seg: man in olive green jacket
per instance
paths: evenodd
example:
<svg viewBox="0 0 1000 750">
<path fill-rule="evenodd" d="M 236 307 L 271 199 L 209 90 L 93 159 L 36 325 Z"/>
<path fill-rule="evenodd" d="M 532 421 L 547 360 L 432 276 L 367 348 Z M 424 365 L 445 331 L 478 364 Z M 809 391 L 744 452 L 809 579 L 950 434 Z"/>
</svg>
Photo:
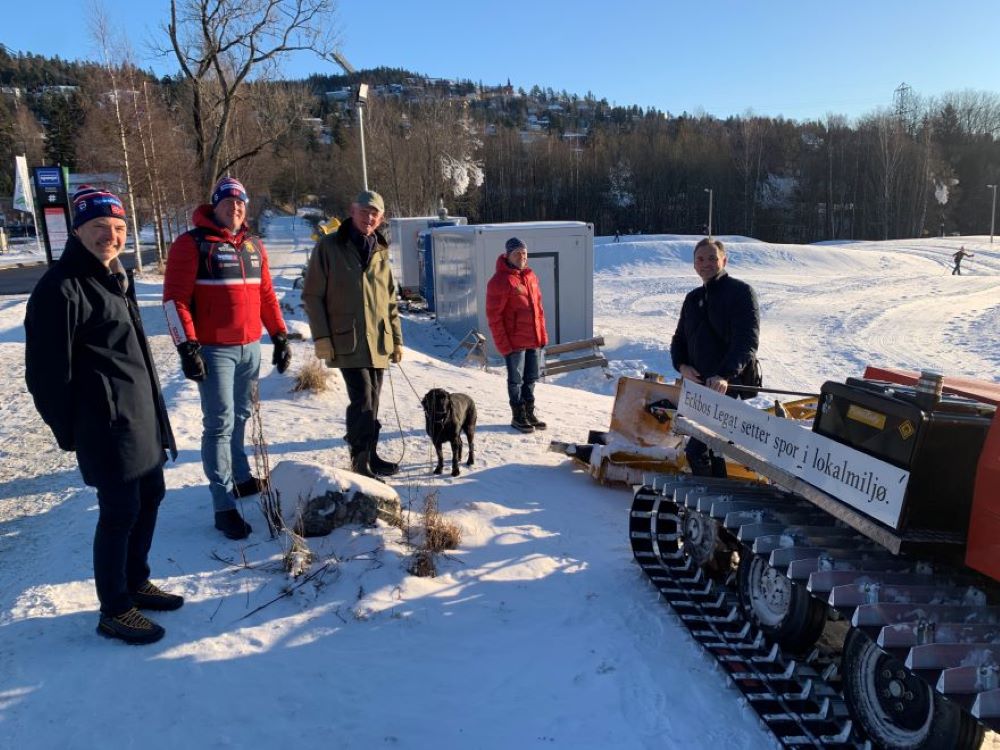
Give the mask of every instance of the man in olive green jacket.
<svg viewBox="0 0 1000 750">
<path fill-rule="evenodd" d="M 398 472 L 398 464 L 382 460 L 375 453 L 381 426 L 377 418 L 383 375 L 390 362 L 402 360 L 402 335 L 396 300 L 397 290 L 390 266 L 387 240 L 378 229 L 384 217 L 384 201 L 377 192 L 362 191 L 351 206 L 350 220 L 343 223 L 335 233 L 322 237 L 312 253 L 304 280 L 302 298 L 308 316 L 316 354 L 328 367 L 340 369 L 347 388 L 349 400 L 346 418 L 346 441 L 350 450 L 352 471 L 370 477 L 389 476 Z"/>
</svg>

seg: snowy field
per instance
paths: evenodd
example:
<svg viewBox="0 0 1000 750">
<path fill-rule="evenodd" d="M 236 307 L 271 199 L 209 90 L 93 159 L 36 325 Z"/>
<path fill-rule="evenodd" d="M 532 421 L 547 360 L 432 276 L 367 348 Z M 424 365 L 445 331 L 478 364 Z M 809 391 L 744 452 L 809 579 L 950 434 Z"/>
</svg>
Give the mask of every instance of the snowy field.
<svg viewBox="0 0 1000 750">
<path fill-rule="evenodd" d="M 188 599 L 182 610 L 155 615 L 168 634 L 154 646 L 132 647 L 95 636 L 97 602 L 90 570 L 96 499 L 34 412 L 23 382 L 24 297 L 0 297 L 0 435 L 0 747 L 5 748 L 510 748 L 772 748 L 774 743 L 726 680 L 661 603 L 632 559 L 627 538 L 628 491 L 602 488 L 546 447 L 550 440 L 584 441 L 588 430 L 608 426 L 613 383 L 596 370 L 572 373 L 538 387 L 537 401 L 549 431 L 522 437 L 510 430 L 502 369 L 485 372 L 445 360 L 455 342 L 424 316 L 404 320 L 405 358 L 386 381 L 383 399 L 383 455 L 404 465 L 394 483 L 406 504 L 418 509 L 427 493 L 437 493 L 440 509 L 463 530 L 462 546 L 441 561 L 436 579 L 407 575 L 405 543 L 396 528 L 343 529 L 313 544 L 327 570 L 272 604 L 291 584 L 279 571 L 280 552 L 252 501 L 242 505 L 255 531 L 246 543 L 228 541 L 212 528 L 211 504 L 199 463 L 200 411 L 196 387 L 182 376 L 160 309 L 161 279 L 147 275 L 137 286 L 181 454 L 166 470 L 167 490 L 151 557 L 154 580 Z M 757 288 L 763 315 L 761 356 L 766 382 L 775 387 L 816 391 L 824 380 L 860 375 L 866 362 L 994 379 L 1000 365 L 1000 257 L 983 237 L 796 247 L 728 237 L 731 272 Z M 695 285 L 691 237 L 651 236 L 596 240 L 595 333 L 605 335 L 612 372 L 637 374 L 648 368 L 672 377 L 668 347 L 683 295 Z M 291 378 L 262 367 L 263 420 L 272 464 L 291 459 L 344 467 L 348 454 L 341 440 L 346 393 L 336 373 L 330 391 L 317 395 L 290 394 Z M 431 476 L 432 449 L 424 434 L 419 397 L 432 386 L 468 393 L 478 404 L 477 465 L 456 479 Z M 292 287 L 310 242 L 303 222 L 278 218 L 266 238 L 277 286 L 293 309 L 289 327 L 309 335 Z M 951 255 L 961 243 L 974 252 L 960 277 L 950 276 Z M 294 343 L 293 370 L 311 355 L 311 343 Z"/>
</svg>

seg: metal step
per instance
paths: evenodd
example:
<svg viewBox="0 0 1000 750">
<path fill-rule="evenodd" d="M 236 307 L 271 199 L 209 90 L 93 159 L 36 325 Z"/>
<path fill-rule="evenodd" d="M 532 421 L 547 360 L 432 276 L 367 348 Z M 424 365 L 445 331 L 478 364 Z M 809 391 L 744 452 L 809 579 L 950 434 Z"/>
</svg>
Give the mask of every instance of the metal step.
<svg viewBox="0 0 1000 750">
<path fill-rule="evenodd" d="M 737 537 L 741 542 L 750 543 L 759 538 L 774 535 L 788 534 L 796 538 L 805 539 L 821 538 L 835 540 L 841 540 L 845 538 L 856 538 L 856 532 L 847 528 L 831 526 L 786 524 L 779 521 L 770 521 L 739 525 L 737 533 Z M 726 517 L 724 524 L 727 528 L 734 528 L 729 522 L 734 513 Z"/>
<path fill-rule="evenodd" d="M 997 661 L 1000 657 L 994 645 L 982 643 L 962 644 L 933 644 L 915 646 L 910 649 L 905 661 L 905 666 L 912 670 L 939 670 L 946 669 L 955 665 L 970 666 L 982 666 L 997 665 Z"/>
<path fill-rule="evenodd" d="M 1000 626 L 993 624 L 970 624 L 948 623 L 938 624 L 924 620 L 883 626 L 876 642 L 882 648 L 904 648 L 931 643 L 975 643 L 1000 644 Z"/>
<path fill-rule="evenodd" d="M 990 690 L 1000 689 L 1000 681 L 998 677 L 1000 669 L 995 663 L 979 666 L 974 665 L 953 667 L 943 670 L 936 684 L 936 688 L 940 693 L 953 695 L 964 694 L 978 694 Z"/>
<path fill-rule="evenodd" d="M 930 571 L 926 573 L 864 570 L 828 570 L 816 572 L 810 575 L 807 585 L 808 590 L 818 595 L 827 594 L 836 586 L 866 583 L 876 583 L 906 585 L 924 585 L 931 581 L 941 580 Z M 954 582 L 954 578 L 948 578 L 948 582 Z"/>
<path fill-rule="evenodd" d="M 924 603 L 939 605 L 967 605 L 984 606 L 986 602 L 985 594 L 980 590 L 969 588 L 953 588 L 946 582 L 937 582 L 933 585 L 900 585 L 875 583 L 859 583 L 836 586 L 830 592 L 828 601 L 831 606 L 842 608 L 857 606 L 879 602 L 919 604 Z"/>
<path fill-rule="evenodd" d="M 851 622 L 856 627 L 876 627 L 881 628 L 887 625 L 914 622 L 924 620 L 938 624 L 943 623 L 986 624 L 1000 624 L 1000 606 L 965 606 L 922 604 L 917 605 L 902 603 L 876 603 L 861 605 L 854 611 Z"/>
<path fill-rule="evenodd" d="M 789 565 L 786 575 L 794 581 L 806 581 L 812 573 L 828 570 L 833 571 L 849 570 L 882 571 L 908 571 L 913 567 L 913 562 L 904 558 L 862 555 L 842 555 L 835 557 L 825 553 L 809 559 L 792 561 Z"/>
<path fill-rule="evenodd" d="M 752 548 L 755 554 L 767 554 L 777 549 L 797 547 L 825 550 L 834 549 L 843 546 L 847 535 L 835 533 L 834 529 L 827 529 L 828 533 L 805 534 L 798 531 L 799 527 L 789 527 L 782 532 L 757 536 L 753 541 Z M 852 548 L 855 554 L 862 552 L 876 552 L 879 548 L 869 544 L 864 544 L 860 547 Z M 849 542 L 857 538 L 857 534 L 851 534 Z"/>
</svg>

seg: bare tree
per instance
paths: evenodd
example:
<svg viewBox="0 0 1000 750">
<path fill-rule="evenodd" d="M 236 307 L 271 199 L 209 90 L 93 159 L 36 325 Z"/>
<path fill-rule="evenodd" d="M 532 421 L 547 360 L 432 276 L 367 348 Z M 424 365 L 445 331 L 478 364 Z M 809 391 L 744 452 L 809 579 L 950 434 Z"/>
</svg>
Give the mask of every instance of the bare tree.
<svg viewBox="0 0 1000 750">
<path fill-rule="evenodd" d="M 439 197 L 444 196 L 450 205 L 482 184 L 482 165 L 479 159 L 480 140 L 464 108 L 444 100 L 408 104 L 399 104 L 390 99 L 380 99 L 371 104 L 366 124 L 366 136 L 370 142 L 369 159 L 371 183 L 384 194 L 392 212 L 399 215 L 419 215 L 433 212 Z"/>
<path fill-rule="evenodd" d="M 875 178 L 878 189 L 878 206 L 881 228 L 881 240 L 889 239 L 896 216 L 894 211 L 897 183 L 902 162 L 905 139 L 905 133 L 899 118 L 884 112 L 873 116 L 868 120 L 868 125 L 872 132 L 873 149 L 875 158 Z"/>
<path fill-rule="evenodd" d="M 136 269 L 140 274 L 143 270 L 139 234 L 138 208 L 136 201 L 126 128 L 121 106 L 122 91 L 119 82 L 124 65 L 120 59 L 116 61 L 112 49 L 121 43 L 113 38 L 105 10 L 96 2 L 92 5 L 91 24 L 91 34 L 103 57 L 103 65 L 107 73 L 111 87 L 110 94 L 113 104 L 121 150 L 121 162 L 124 173 L 126 191 L 132 223 L 133 244 L 136 257 Z"/>
<path fill-rule="evenodd" d="M 253 134 L 243 131 L 244 141 L 231 137 L 231 127 L 251 78 L 259 83 L 272 77 L 284 56 L 294 51 L 311 50 L 323 55 L 330 53 L 336 46 L 335 0 L 171 0 L 167 31 L 183 77 L 188 84 L 196 155 L 202 191 L 207 194 L 215 180 L 234 165 L 257 153 L 277 136 L 259 131 Z"/>
<path fill-rule="evenodd" d="M 745 115 L 736 121 L 735 135 L 731 142 L 733 161 L 741 182 L 742 191 L 743 233 L 754 237 L 757 199 L 761 178 L 762 157 L 764 149 L 764 137 L 769 127 L 769 121 L 754 115 L 751 109 Z"/>
</svg>

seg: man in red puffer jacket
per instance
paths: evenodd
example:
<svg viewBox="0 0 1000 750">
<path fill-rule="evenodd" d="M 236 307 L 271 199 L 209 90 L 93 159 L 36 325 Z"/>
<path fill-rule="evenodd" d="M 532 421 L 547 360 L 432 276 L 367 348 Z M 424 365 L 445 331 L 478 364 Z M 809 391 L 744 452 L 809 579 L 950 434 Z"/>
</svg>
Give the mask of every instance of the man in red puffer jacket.
<svg viewBox="0 0 1000 750">
<path fill-rule="evenodd" d="M 291 357 L 285 325 L 271 279 L 266 251 L 259 238 L 252 237 L 246 225 L 248 196 L 242 184 L 234 178 L 222 178 L 214 188 L 211 205 L 198 206 L 193 216 L 195 228 L 178 237 L 170 248 L 164 282 L 163 300 L 169 329 L 180 356 L 184 376 L 198 383 L 203 415 L 201 454 L 215 513 L 215 527 L 230 539 L 244 539 L 253 531 L 240 514 L 233 499 L 259 493 L 262 481 L 252 476 L 245 448 L 245 425 L 252 412 L 253 391 L 259 375 L 262 321 L 274 344 L 272 362 L 280 374 L 287 370 Z"/>
<path fill-rule="evenodd" d="M 526 245 L 515 236 L 505 243 L 506 252 L 497 258 L 495 275 L 488 281 L 486 309 L 488 322 L 495 346 L 506 362 L 508 394 L 513 416 L 511 426 L 525 433 L 546 429 L 546 424 L 535 415 L 534 386 L 539 376 L 540 349 L 548 343 L 538 277 L 528 266 L 528 251 Z"/>
</svg>

